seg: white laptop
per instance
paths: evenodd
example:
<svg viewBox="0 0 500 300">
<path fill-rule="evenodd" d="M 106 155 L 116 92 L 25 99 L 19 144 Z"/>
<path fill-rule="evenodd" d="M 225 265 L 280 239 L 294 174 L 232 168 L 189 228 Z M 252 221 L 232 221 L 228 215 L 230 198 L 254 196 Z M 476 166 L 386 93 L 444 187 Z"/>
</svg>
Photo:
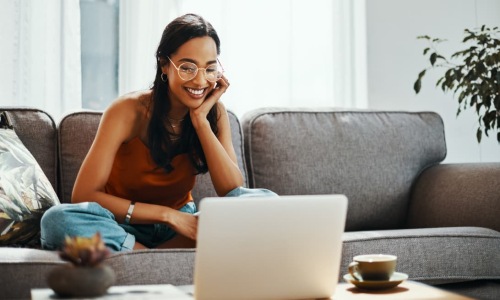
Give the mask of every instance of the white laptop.
<svg viewBox="0 0 500 300">
<path fill-rule="evenodd" d="M 199 218 L 194 280 L 194 299 L 236 300 L 241 299 L 293 299 L 330 298 L 334 293 L 339 277 L 342 243 L 341 236 L 344 231 L 347 209 L 347 198 L 343 195 L 309 195 L 303 196 L 219 198 L 205 198 L 200 203 L 200 214 Z"/>
</svg>

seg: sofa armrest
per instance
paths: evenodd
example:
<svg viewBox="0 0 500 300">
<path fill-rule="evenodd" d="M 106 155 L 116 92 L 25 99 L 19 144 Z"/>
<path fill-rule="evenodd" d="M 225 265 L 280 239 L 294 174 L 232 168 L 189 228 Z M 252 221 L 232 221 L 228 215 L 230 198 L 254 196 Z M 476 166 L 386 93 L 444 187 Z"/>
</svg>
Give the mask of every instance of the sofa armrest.
<svg viewBox="0 0 500 300">
<path fill-rule="evenodd" d="M 428 168 L 419 176 L 412 190 L 407 225 L 410 228 L 439 227 L 450 226 L 474 226 L 488 228 L 500 231 L 500 163 L 465 163 L 463 164 L 442 164 Z"/>
</svg>

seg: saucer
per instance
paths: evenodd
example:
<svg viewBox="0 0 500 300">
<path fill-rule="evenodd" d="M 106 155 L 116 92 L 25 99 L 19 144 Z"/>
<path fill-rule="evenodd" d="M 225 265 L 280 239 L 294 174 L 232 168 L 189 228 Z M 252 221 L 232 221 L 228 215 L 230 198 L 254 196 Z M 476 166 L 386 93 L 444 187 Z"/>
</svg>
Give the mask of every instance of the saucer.
<svg viewBox="0 0 500 300">
<path fill-rule="evenodd" d="M 394 272 L 389 280 L 373 281 L 359 281 L 354 278 L 349 274 L 345 274 L 343 277 L 346 282 L 353 284 L 357 287 L 363 289 L 378 290 L 387 289 L 395 287 L 405 280 L 408 279 L 408 275 L 404 273 Z"/>
</svg>

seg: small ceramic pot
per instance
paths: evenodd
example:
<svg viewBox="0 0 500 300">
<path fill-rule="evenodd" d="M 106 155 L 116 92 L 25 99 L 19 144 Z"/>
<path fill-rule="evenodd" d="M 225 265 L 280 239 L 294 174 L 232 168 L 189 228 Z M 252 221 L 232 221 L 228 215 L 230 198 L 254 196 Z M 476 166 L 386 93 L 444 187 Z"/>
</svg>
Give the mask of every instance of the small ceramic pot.
<svg viewBox="0 0 500 300">
<path fill-rule="evenodd" d="M 48 274 L 48 285 L 58 296 L 65 297 L 93 297 L 100 296 L 106 293 L 107 289 L 116 281 L 116 276 L 113 270 L 108 266 L 102 265 L 91 267 L 82 267 L 71 265 L 65 265 L 55 268 Z"/>
</svg>

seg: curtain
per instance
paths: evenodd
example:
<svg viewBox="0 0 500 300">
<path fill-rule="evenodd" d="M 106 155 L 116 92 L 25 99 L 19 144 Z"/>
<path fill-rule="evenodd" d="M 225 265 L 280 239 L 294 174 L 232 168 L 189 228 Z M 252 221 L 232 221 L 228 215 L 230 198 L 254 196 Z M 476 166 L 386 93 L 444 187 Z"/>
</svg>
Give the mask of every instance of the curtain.
<svg viewBox="0 0 500 300">
<path fill-rule="evenodd" d="M 278 0 L 274 1 L 260 0 L 246 1 L 210 0 L 157 1 L 153 0 L 139 1 L 124 0 L 120 4 L 120 43 L 119 94 L 150 87 L 154 76 L 154 54 L 164 28 L 176 16 L 190 12 L 200 14 L 214 26 L 221 39 L 221 61 L 231 85 L 222 100 L 228 108 L 240 116 L 250 109 L 269 106 L 288 106 L 305 107 L 324 106 L 348 108 L 367 108 L 366 56 L 365 0 Z"/>
<path fill-rule="evenodd" d="M 155 54 L 163 31 L 166 25 L 177 16 L 177 1 L 173 0 L 143 0 L 139 1 L 131 0 L 123 0 L 120 2 L 119 23 L 119 42 L 118 93 L 122 94 L 133 91 L 147 89 L 152 86 L 156 70 L 156 61 Z"/>
<path fill-rule="evenodd" d="M 14 0 L 0 2 L 0 39 L 2 43 L 0 58 L 0 105 L 32 106 L 43 109 L 51 114 L 56 120 L 67 111 L 75 110 L 81 108 L 81 74 L 80 51 L 80 17 L 79 0 L 49 0 L 43 1 Z"/>
</svg>

